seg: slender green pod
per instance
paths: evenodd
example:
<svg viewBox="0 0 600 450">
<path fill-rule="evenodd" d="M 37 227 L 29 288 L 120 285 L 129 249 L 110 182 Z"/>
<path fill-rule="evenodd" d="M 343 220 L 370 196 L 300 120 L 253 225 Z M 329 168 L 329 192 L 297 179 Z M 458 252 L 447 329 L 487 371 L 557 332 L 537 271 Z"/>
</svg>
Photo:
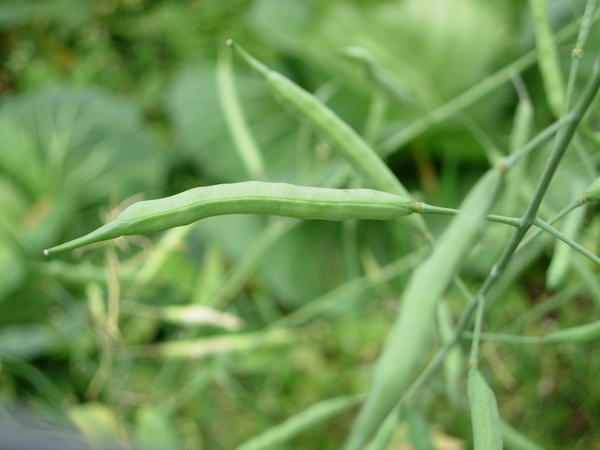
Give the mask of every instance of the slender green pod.
<svg viewBox="0 0 600 450">
<path fill-rule="evenodd" d="M 405 416 L 408 427 L 409 440 L 411 441 L 413 448 L 424 450 L 435 450 L 431 437 L 430 424 L 425 416 L 425 414 L 414 405 L 404 405 L 404 410 L 403 415 Z"/>
<path fill-rule="evenodd" d="M 502 450 L 503 446 L 503 439 L 501 423 L 496 400 L 493 392 L 489 387 L 477 367 L 471 367 L 468 372 L 468 392 L 475 450 Z"/>
<path fill-rule="evenodd" d="M 558 60 L 558 55 L 548 20 L 547 13 L 547 5 L 546 0 L 531 0 L 529 1 L 536 37 L 536 47 L 538 58 L 538 62 L 549 107 L 555 116 L 559 117 L 563 108 L 564 98 L 564 83 Z"/>
<path fill-rule="evenodd" d="M 231 54 L 227 49 L 220 51 L 217 66 L 217 85 L 219 92 L 219 97 L 221 105 L 231 137 L 235 144 L 235 147 L 247 171 L 251 178 L 264 181 L 267 179 L 263 157 L 248 125 L 239 99 L 237 95 L 232 67 Z"/>
<path fill-rule="evenodd" d="M 487 214 L 493 205 L 502 183 L 504 168 L 498 167 L 490 170 L 480 179 L 467 195 L 461 205 L 459 214 L 455 216 L 428 258 L 417 267 L 409 279 L 400 300 L 400 308 L 399 315 L 390 332 L 381 354 L 375 366 L 370 388 L 365 402 L 353 427 L 345 448 L 349 450 L 359 450 L 369 441 L 382 422 L 402 397 L 427 353 L 427 345 L 431 336 L 437 304 L 479 238 L 484 228 Z"/>
<path fill-rule="evenodd" d="M 232 46 L 244 59 L 265 81 L 275 98 L 301 119 L 307 121 L 321 138 L 338 151 L 369 184 L 375 188 L 398 195 L 408 197 L 408 192 L 388 167 L 372 148 L 348 125 L 331 110 L 311 94 L 301 88 L 284 76 L 270 69 L 250 55 L 238 45 L 229 40 L 228 45 Z"/>
<path fill-rule="evenodd" d="M 590 34 L 591 28 L 595 20 L 595 16 L 597 0 L 587 0 L 585 10 L 580 22 L 580 27 L 576 43 L 571 53 L 571 64 L 566 88 L 565 99 L 563 106 L 563 111 L 567 111 L 570 106 L 579 68 L 580 62 L 584 53 L 584 48 Z"/>
<path fill-rule="evenodd" d="M 525 146 L 531 137 L 535 117 L 533 105 L 525 88 L 522 81 L 519 79 L 516 83 L 519 95 L 519 102 L 516 108 L 512 131 L 510 135 L 510 153 L 513 153 Z"/>
<path fill-rule="evenodd" d="M 151 358 L 180 359 L 188 360 L 193 359 L 204 359 L 216 355 L 231 352 L 237 352 L 252 351 L 258 348 L 265 348 L 297 342 L 298 338 L 287 330 L 273 330 L 248 333 L 224 334 L 185 340 L 176 340 L 159 343 L 136 346 L 131 346 L 122 350 L 121 356 L 125 358 L 142 358 L 147 357 Z"/>
<path fill-rule="evenodd" d="M 572 260 L 574 256 L 573 249 L 565 243 L 557 240 L 554 244 L 554 252 L 549 266 L 546 272 L 546 285 L 549 290 L 555 290 L 559 288 L 567 275 L 572 268 Z M 583 222 L 587 213 L 587 206 L 585 204 L 571 212 L 568 216 L 564 218 L 561 224 L 561 232 L 570 239 L 577 240 L 580 233 Z"/>
<path fill-rule="evenodd" d="M 459 405 L 461 400 L 461 392 L 460 381 L 464 371 L 464 360 L 460 346 L 453 346 L 448 352 L 444 361 L 444 373 L 445 391 L 449 404 Z M 445 302 L 440 302 L 437 309 L 437 320 L 440 337 L 443 343 L 449 342 L 452 338 L 454 324 L 449 310 Z"/>
<path fill-rule="evenodd" d="M 387 220 L 417 212 L 417 204 L 395 195 L 368 189 L 336 189 L 305 187 L 281 183 L 272 183 L 251 181 L 196 188 L 162 199 L 138 202 L 125 209 L 115 220 L 82 237 L 44 251 L 46 255 L 126 235 L 133 235 L 149 233 L 189 224 L 211 216 L 234 214 L 255 214 L 276 215 L 308 220 L 312 219 L 338 221 L 350 219 L 377 220 Z"/>
<path fill-rule="evenodd" d="M 535 118 L 534 109 L 526 88 L 521 78 L 516 74 L 513 81 L 519 97 L 519 102 L 515 111 L 513 126 L 510 136 L 509 145 L 509 150 L 511 155 L 515 155 L 530 142 Z M 527 154 L 525 154 L 507 175 L 505 192 L 503 196 L 503 212 L 507 215 L 513 215 L 521 213 L 521 209 L 525 199 L 530 197 L 534 186 L 530 186 L 523 181 L 528 179 L 526 158 L 527 160 Z"/>
</svg>

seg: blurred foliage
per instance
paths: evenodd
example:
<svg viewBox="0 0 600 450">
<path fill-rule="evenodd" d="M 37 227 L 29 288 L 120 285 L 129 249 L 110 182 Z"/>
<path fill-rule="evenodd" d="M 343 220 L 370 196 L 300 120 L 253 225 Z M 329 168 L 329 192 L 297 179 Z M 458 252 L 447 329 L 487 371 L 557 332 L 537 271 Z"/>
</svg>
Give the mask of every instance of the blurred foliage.
<svg viewBox="0 0 600 450">
<path fill-rule="evenodd" d="M 326 0 L 5 0 L 0 3 L 0 397 L 3 419 L 31 417 L 56 434 L 143 448 L 232 448 L 324 399 L 364 393 L 370 368 L 393 321 L 405 275 L 414 262 L 387 266 L 409 254 L 419 243 L 406 241 L 403 224 L 278 223 L 270 218 L 246 216 L 211 218 L 196 225 L 148 237 L 123 237 L 104 247 L 48 260 L 40 250 L 87 232 L 136 199 L 170 195 L 193 186 L 248 180 L 221 112 L 215 77 L 215 60 L 226 38 L 233 38 L 266 63 L 316 94 L 362 134 L 372 113 L 375 86 L 360 64 L 340 55 L 343 47 L 365 48 L 405 96 L 404 104 L 388 98 L 377 136 L 381 140 L 429 113 L 534 48 L 533 34 L 525 3 L 508 0 Z M 503 419 L 546 448 L 593 448 L 600 445 L 597 406 L 600 400 L 598 342 L 538 348 L 486 344 L 487 378 L 496 393 Z M 518 96 L 509 81 L 451 119 L 431 127 L 391 155 L 388 162 L 417 199 L 452 208 L 487 166 L 490 151 L 507 150 Z M 264 156 L 269 180 L 311 185 L 359 186 L 333 152 L 271 99 L 261 81 L 239 63 L 235 82 L 249 123 Z M 488 315 L 487 330 L 499 331 L 540 304 L 571 291 L 570 298 L 517 331 L 532 335 L 587 322 L 599 315 L 600 293 L 596 270 L 575 257 L 552 290 L 546 287 L 545 272 L 551 261 L 554 243 L 544 240 L 516 263 L 508 285 L 498 289 Z M 421 441 L 429 425 L 436 448 L 470 448 L 471 430 L 464 404 L 447 399 L 441 375 L 421 392 L 408 421 L 398 426 L 395 442 Z M 584 129 L 540 212 L 549 218 L 597 175 L 599 132 Z M 286 448 L 339 448 L 356 410 L 350 409 L 294 437 Z M 498 211 L 522 212 L 548 153 L 538 152 L 509 184 Z M 464 274 L 469 284 L 477 286 L 501 250 L 507 230 L 492 224 Z M 242 324 L 240 331 L 228 329 L 218 320 L 200 325 L 167 320 L 150 308 L 170 306 L 213 308 Z M 537 69 L 533 65 L 521 74 L 536 115 L 531 127 L 539 130 L 551 121 Z M 557 30 L 581 16 L 584 2 L 549 1 L 551 24 Z M 592 207 L 576 226 L 581 244 L 597 251 L 599 224 Z M 600 29 L 594 26 L 576 88 L 578 93 L 600 48 Z M 568 71 L 574 37 L 559 44 L 560 64 Z M 463 301 L 452 290 L 447 298 L 451 317 L 459 316 Z M 435 233 L 448 223 L 444 217 L 427 219 Z"/>
</svg>

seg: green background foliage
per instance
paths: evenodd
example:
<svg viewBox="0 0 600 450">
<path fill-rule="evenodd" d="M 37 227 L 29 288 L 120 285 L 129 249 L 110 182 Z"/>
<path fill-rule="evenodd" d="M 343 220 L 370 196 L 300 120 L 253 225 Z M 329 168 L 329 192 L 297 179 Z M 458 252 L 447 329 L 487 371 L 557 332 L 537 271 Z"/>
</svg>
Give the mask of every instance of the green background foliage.
<svg viewBox="0 0 600 450">
<path fill-rule="evenodd" d="M 129 237 L 105 247 L 45 259 L 41 250 L 91 231 L 134 201 L 168 196 L 192 187 L 249 180 L 221 110 L 215 73 L 216 58 L 230 38 L 322 100 L 363 136 L 373 115 L 376 85 L 359 63 L 343 56 L 341 48 L 365 48 L 403 94 L 400 102 L 388 97 L 374 135 L 378 144 L 534 49 L 534 32 L 526 2 L 506 0 L 326 0 L 4 0 L 0 4 L 0 408 L 4 419 L 26 417 L 53 436 L 64 434 L 147 448 L 233 448 L 322 400 L 365 393 L 371 369 L 392 324 L 418 242 L 402 222 L 294 223 L 253 216 L 213 217 L 191 227 L 145 237 Z M 482 373 L 496 395 L 502 419 L 545 448 L 593 448 L 599 446 L 600 362 L 597 342 L 538 347 L 484 342 Z M 443 122 L 433 125 L 389 153 L 388 164 L 417 200 L 455 208 L 496 154 L 508 152 L 519 95 L 509 80 Z M 600 291 L 596 268 L 543 236 L 511 265 L 506 281 L 492 290 L 485 331 L 537 335 L 599 319 Z M 235 57 L 235 84 L 251 130 L 265 159 L 268 180 L 316 186 L 329 182 L 356 188 L 361 184 L 337 155 L 272 99 L 262 81 Z M 408 443 L 416 448 L 471 448 L 472 436 L 466 397 L 466 353 L 470 340 L 461 341 L 454 369 L 446 367 L 422 389 L 394 433 L 395 444 Z M 539 215 L 549 219 L 597 177 L 600 115 L 597 104 L 589 116 L 592 126 L 583 130 L 546 196 Z M 524 212 L 548 153 L 546 147 L 510 173 L 495 213 L 517 216 Z M 351 401 L 343 409 L 275 448 L 340 448 L 358 409 Z M 462 272 L 469 287 L 477 288 L 499 256 L 510 234 L 503 225 L 491 224 Z M 530 127 L 538 131 L 554 120 L 535 63 L 520 73 L 535 112 Z M 559 226 L 597 255 L 599 224 L 593 205 Z M 581 17 L 585 2 L 549 1 L 549 19 L 554 32 Z M 172 306 L 205 307 L 227 314 L 192 326 L 170 316 Z M 575 87 L 576 99 L 600 50 L 600 26 L 593 28 Z M 568 73 L 575 33 L 557 44 L 562 72 Z M 456 319 L 465 302 L 452 288 L 446 296 L 449 318 Z M 426 217 L 434 234 L 441 233 L 449 221 L 443 217 Z M 240 324 L 229 328 L 226 316 Z"/>
</svg>

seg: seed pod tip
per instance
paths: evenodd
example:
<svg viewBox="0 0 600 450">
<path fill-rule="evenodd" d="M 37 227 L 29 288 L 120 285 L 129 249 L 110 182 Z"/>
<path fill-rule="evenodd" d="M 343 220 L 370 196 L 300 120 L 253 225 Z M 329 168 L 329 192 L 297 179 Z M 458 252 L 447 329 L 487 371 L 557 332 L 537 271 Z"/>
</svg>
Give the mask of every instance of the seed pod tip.
<svg viewBox="0 0 600 450">
<path fill-rule="evenodd" d="M 267 66 L 263 64 L 248 53 L 239 45 L 230 40 L 231 42 L 230 46 L 234 48 L 237 53 L 243 58 L 248 65 L 262 77 L 266 79 L 268 78 L 271 71 Z"/>
</svg>

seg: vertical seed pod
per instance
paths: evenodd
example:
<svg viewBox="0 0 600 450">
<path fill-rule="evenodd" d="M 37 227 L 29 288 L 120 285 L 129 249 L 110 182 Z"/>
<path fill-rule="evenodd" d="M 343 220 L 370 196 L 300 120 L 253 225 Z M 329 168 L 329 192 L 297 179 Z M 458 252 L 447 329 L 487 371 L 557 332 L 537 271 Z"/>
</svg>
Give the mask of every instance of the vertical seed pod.
<svg viewBox="0 0 600 450">
<path fill-rule="evenodd" d="M 550 109 L 556 117 L 560 117 L 563 106 L 565 89 L 563 79 L 558 60 L 558 55 L 548 20 L 547 13 L 547 4 L 546 0 L 530 0 L 529 3 L 533 20 L 534 27 L 536 38 L 536 45 L 539 65 L 545 92 Z"/>
<path fill-rule="evenodd" d="M 371 438 L 380 425 L 404 394 L 425 356 L 435 317 L 436 305 L 455 276 L 471 250 L 478 241 L 485 225 L 487 214 L 494 203 L 502 182 L 504 169 L 499 167 L 489 170 L 476 184 L 467 195 L 460 207 L 461 211 L 455 216 L 433 251 L 427 259 L 417 267 L 409 279 L 400 300 L 400 311 L 375 366 L 368 395 L 352 429 L 345 448 L 349 450 L 360 450 Z"/>
<path fill-rule="evenodd" d="M 461 396 L 460 387 L 460 382 L 464 369 L 464 360 L 460 346 L 453 346 L 448 352 L 444 360 L 444 377 L 446 394 L 449 404 L 459 405 Z M 451 339 L 454 325 L 449 311 L 446 302 L 440 302 L 437 309 L 438 328 L 442 342 L 445 344 Z"/>
<path fill-rule="evenodd" d="M 525 146 L 531 137 L 534 121 L 534 111 L 533 106 L 523 82 L 520 78 L 515 78 L 515 84 L 519 97 L 519 102 L 516 109 L 513 123 L 513 127 L 510 135 L 509 148 L 511 154 L 515 154 Z M 524 198 L 529 198 L 533 192 L 528 192 L 534 188 L 530 188 L 522 181 L 528 178 L 527 158 L 524 156 L 507 175 L 505 183 L 505 191 L 503 195 L 503 210 L 504 215 L 512 216 L 517 215 L 522 213 Z"/>
<path fill-rule="evenodd" d="M 245 118 L 241 104 L 236 91 L 231 59 L 231 53 L 226 49 L 219 53 L 217 68 L 217 84 L 219 92 L 219 98 L 230 134 L 235 144 L 235 147 L 250 177 L 256 180 L 265 180 L 267 179 L 263 157 Z"/>
<path fill-rule="evenodd" d="M 468 374 L 468 393 L 471 415 L 475 450 L 502 450 L 503 446 L 503 438 L 500 418 L 494 393 L 489 387 L 479 371 L 476 367 L 470 367 Z"/>
<path fill-rule="evenodd" d="M 560 287 L 572 267 L 572 260 L 574 256 L 572 247 L 563 242 L 557 240 L 554 245 L 554 252 L 546 274 L 546 285 L 549 290 L 554 290 Z M 568 216 L 564 218 L 560 226 L 562 234 L 571 239 L 577 240 L 584 220 L 587 213 L 587 206 L 585 204 L 571 212 Z"/>
<path fill-rule="evenodd" d="M 351 127 L 344 122 L 331 110 L 312 95 L 282 75 L 268 68 L 250 55 L 238 45 L 229 40 L 228 42 L 244 59 L 266 82 L 274 96 L 285 106 L 301 119 L 307 121 L 317 133 L 322 138 L 344 157 L 364 178 L 371 186 L 380 190 L 407 197 L 408 193 L 405 188 L 382 160 Z"/>
<path fill-rule="evenodd" d="M 435 450 L 431 437 L 430 425 L 424 413 L 413 405 L 404 408 L 403 416 L 405 414 L 408 427 L 409 438 L 412 444 L 413 448 L 423 450 Z"/>
<path fill-rule="evenodd" d="M 513 153 L 525 146 L 528 141 L 530 140 L 534 123 L 534 111 L 532 103 L 524 86 L 520 86 L 523 84 L 519 79 L 519 102 L 516 108 L 512 131 L 510 135 L 510 153 Z"/>
</svg>

